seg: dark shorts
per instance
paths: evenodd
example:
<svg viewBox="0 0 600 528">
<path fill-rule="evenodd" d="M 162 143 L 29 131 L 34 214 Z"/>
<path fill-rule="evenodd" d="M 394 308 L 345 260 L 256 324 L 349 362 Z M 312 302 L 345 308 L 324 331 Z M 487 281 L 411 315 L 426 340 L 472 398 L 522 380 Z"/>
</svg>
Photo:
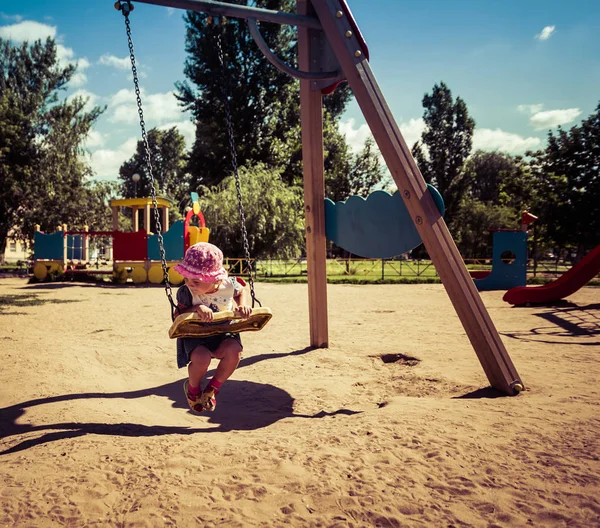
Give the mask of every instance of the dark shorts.
<svg viewBox="0 0 600 528">
<path fill-rule="evenodd" d="M 178 350 L 177 359 L 179 368 L 186 366 L 189 362 L 192 351 L 199 346 L 204 346 L 209 350 L 214 357 L 213 353 L 217 350 L 223 341 L 227 339 L 233 339 L 238 342 L 243 351 L 243 347 L 240 335 L 236 333 L 226 333 L 203 338 L 182 338 L 178 339 Z"/>
</svg>

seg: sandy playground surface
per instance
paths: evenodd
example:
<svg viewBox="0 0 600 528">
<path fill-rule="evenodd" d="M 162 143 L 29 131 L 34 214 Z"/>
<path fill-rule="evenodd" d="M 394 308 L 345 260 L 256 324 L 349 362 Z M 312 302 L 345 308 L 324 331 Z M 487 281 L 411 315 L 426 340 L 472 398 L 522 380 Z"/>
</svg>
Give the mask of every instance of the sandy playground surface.
<svg viewBox="0 0 600 528">
<path fill-rule="evenodd" d="M 24 279 L 0 278 L 0 428 L 1 526 L 106 526 L 349 527 L 460 526 L 493 527 L 600 526 L 600 465 L 599 434 L 600 288 L 584 288 L 559 307 L 512 308 L 501 301 L 502 292 L 483 292 L 483 299 L 528 390 L 517 397 L 495 397 L 442 285 L 328 286 L 330 349 L 308 350 L 307 285 L 256 284 L 257 297 L 276 314 L 264 331 L 244 334 L 245 358 L 219 395 L 217 411 L 194 416 L 187 408 L 182 387 L 187 372 L 176 368 L 174 344 L 168 337 L 168 302 L 161 287 L 101 286 L 72 283 L 28 284 Z"/>
</svg>

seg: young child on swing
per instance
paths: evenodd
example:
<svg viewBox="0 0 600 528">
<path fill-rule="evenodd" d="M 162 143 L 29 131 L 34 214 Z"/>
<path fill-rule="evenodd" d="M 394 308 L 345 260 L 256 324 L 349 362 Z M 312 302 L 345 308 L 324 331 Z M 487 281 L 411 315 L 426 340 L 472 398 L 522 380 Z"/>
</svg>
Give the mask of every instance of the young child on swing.
<svg viewBox="0 0 600 528">
<path fill-rule="evenodd" d="M 223 266 L 223 253 L 217 246 L 206 242 L 200 242 L 188 248 L 183 261 L 173 268 L 184 277 L 185 284 L 179 288 L 176 295 L 177 301 L 176 316 L 183 313 L 196 312 L 201 320 L 210 323 L 213 319 L 213 313 L 230 310 L 243 317 L 251 316 L 252 308 L 246 305 L 246 293 L 243 285 L 234 278 L 230 278 Z M 178 368 L 188 367 L 189 378 L 184 383 L 184 389 L 188 403 L 191 409 L 198 412 L 215 410 L 216 404 L 216 397 L 222 384 L 231 376 L 238 366 L 243 348 L 240 336 L 236 333 L 225 333 L 207 337 L 177 339 L 177 358 Z M 213 357 L 220 360 L 214 376 L 202 391 L 201 384 Z"/>
</svg>

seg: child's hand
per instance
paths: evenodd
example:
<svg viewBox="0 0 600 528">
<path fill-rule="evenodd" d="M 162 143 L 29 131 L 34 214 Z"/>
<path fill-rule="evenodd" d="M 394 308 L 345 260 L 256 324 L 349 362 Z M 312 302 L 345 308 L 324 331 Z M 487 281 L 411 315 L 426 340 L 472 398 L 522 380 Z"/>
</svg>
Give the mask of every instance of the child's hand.
<svg viewBox="0 0 600 528">
<path fill-rule="evenodd" d="M 252 313 L 252 309 L 250 306 L 244 305 L 238 305 L 235 310 L 234 313 L 243 317 L 244 318 L 248 318 Z"/>
<path fill-rule="evenodd" d="M 202 305 L 198 305 L 196 311 L 201 321 L 205 322 L 209 322 L 213 320 L 213 312 L 209 307 Z"/>
</svg>

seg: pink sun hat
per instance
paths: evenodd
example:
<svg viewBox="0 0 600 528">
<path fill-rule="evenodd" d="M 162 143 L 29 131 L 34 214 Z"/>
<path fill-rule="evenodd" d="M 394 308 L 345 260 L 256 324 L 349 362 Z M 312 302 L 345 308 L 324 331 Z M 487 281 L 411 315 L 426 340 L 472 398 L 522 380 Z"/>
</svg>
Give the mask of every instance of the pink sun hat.
<svg viewBox="0 0 600 528">
<path fill-rule="evenodd" d="M 206 242 L 201 242 L 189 247 L 185 254 L 184 260 L 173 268 L 176 271 L 183 277 L 198 280 L 205 283 L 212 283 L 226 278 L 229 275 L 223 266 L 223 252 L 216 246 Z"/>
</svg>

